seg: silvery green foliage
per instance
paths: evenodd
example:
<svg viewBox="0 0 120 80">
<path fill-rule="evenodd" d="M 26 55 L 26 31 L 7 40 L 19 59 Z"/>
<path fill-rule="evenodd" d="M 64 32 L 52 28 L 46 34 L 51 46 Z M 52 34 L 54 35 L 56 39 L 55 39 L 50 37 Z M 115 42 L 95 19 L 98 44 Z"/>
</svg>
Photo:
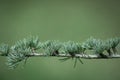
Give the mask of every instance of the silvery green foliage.
<svg viewBox="0 0 120 80">
<path fill-rule="evenodd" d="M 91 37 L 88 39 L 84 42 L 83 42 L 82 46 L 85 50 L 89 49 L 89 50 L 93 49 L 93 48 L 96 44 L 98 41 L 99 40 L 94 39 L 96 38 Z"/>
<path fill-rule="evenodd" d="M 18 42 L 14 43 L 16 44 L 11 47 L 11 50 L 8 56 L 8 63 L 6 63 L 10 66 L 9 67 L 13 68 L 11 67 L 15 68 L 18 64 L 18 62 L 20 62 L 24 60 L 30 56 L 27 55 L 33 54 L 36 50 L 40 49 L 41 45 L 40 47 L 41 42 L 40 44 L 38 37 L 31 37 L 29 38 L 17 41 Z"/>
<path fill-rule="evenodd" d="M 7 56 L 8 61 L 7 66 L 8 64 L 10 68 L 15 68 L 20 63 L 18 62 L 26 61 L 26 60 L 29 56 L 30 55 L 35 53 L 36 51 L 43 50 L 44 53 L 48 56 L 59 56 L 59 54 L 67 54 L 71 56 L 63 59 L 64 60 L 68 60 L 66 59 L 74 58 L 75 60 L 75 62 L 74 67 L 76 64 L 77 58 L 82 64 L 82 62 L 79 57 L 74 56 L 77 54 L 81 54 L 81 55 L 85 54 L 84 52 L 88 50 L 90 50 L 94 51 L 94 53 L 100 55 L 101 57 L 105 57 L 110 56 L 116 53 L 117 53 L 117 47 L 120 42 L 120 38 L 113 38 L 106 40 L 94 39 L 96 38 L 91 37 L 84 42 L 82 43 L 71 41 L 65 42 L 63 43 L 56 40 L 49 40 L 42 43 L 40 42 L 38 37 L 33 37 L 31 36 L 22 40 L 17 41 L 14 45 L 10 47 L 6 44 L 1 44 L 0 47 L 0 55 L 3 56 Z M 105 51 L 106 53 L 107 51 L 108 55 L 104 54 Z"/>
<path fill-rule="evenodd" d="M 82 48 L 80 43 L 77 43 L 73 41 L 69 41 L 64 43 L 63 42 L 63 47 L 64 53 L 69 54 L 70 54 L 73 58 L 75 54 L 82 54 Z"/>
<path fill-rule="evenodd" d="M 9 54 L 8 55 L 7 60 L 8 58 L 7 66 L 8 64 L 9 68 L 13 69 L 17 67 L 21 61 L 22 61 L 26 59 L 26 56 L 22 53 L 19 52 L 19 53 L 15 51 L 13 51 Z"/>
<path fill-rule="evenodd" d="M 43 45 L 41 46 L 43 50 L 44 48 L 45 53 L 49 55 L 55 56 L 59 54 L 59 49 L 60 49 L 62 45 L 61 42 L 60 42 L 56 40 L 49 40 L 47 41 L 41 44 Z"/>
<path fill-rule="evenodd" d="M 0 55 L 3 56 L 7 56 L 9 52 L 9 46 L 6 44 L 1 44 L 0 47 Z"/>
<path fill-rule="evenodd" d="M 117 49 L 116 48 L 120 42 L 120 38 L 115 38 L 107 40 L 105 45 L 108 45 L 109 49 L 111 49 L 115 55 L 117 53 Z M 111 53 L 112 53 L 112 52 L 111 51 Z"/>
<path fill-rule="evenodd" d="M 109 39 L 109 43 L 111 43 L 111 47 L 113 48 L 117 47 L 117 46 L 120 42 L 120 38 L 112 38 L 114 39 Z"/>
<path fill-rule="evenodd" d="M 41 44 L 38 37 L 29 37 L 26 39 L 20 40 L 16 42 L 14 46 L 11 48 L 14 48 L 16 50 L 20 49 L 24 50 L 27 49 L 31 49 L 35 50 L 40 49 L 40 46 Z"/>
<path fill-rule="evenodd" d="M 61 59 L 59 60 L 65 61 L 71 58 L 73 58 L 71 59 L 75 58 L 74 68 L 76 65 L 78 59 L 82 64 L 83 64 L 82 60 L 78 57 L 74 56 L 77 54 L 82 54 L 83 56 L 83 49 L 80 43 L 79 43 L 72 41 L 67 41 L 69 42 L 64 42 L 62 47 L 63 51 L 65 54 L 69 54 L 71 56 L 66 58 Z"/>
<path fill-rule="evenodd" d="M 103 41 L 99 39 L 95 39 L 91 40 L 92 45 L 90 50 L 93 50 L 95 54 L 102 55 L 105 55 L 103 54 L 104 52 L 105 51 L 106 51 L 110 54 L 111 53 L 110 50 L 111 45 L 106 43 L 106 42 Z"/>
<path fill-rule="evenodd" d="M 98 54 L 103 53 L 105 49 L 104 43 L 101 41 L 96 41 L 95 46 L 94 45 L 93 49 L 97 55 Z"/>
<path fill-rule="evenodd" d="M 90 37 L 90 38 L 86 40 L 86 41 L 82 43 L 82 47 L 84 48 L 84 52 L 86 50 L 90 50 L 94 51 L 94 53 L 99 55 L 100 54 L 104 51 L 104 46 L 102 40 L 93 38 L 94 37 Z"/>
<path fill-rule="evenodd" d="M 120 38 L 117 38 L 109 39 L 105 41 L 99 39 L 95 39 L 92 37 L 91 37 L 83 43 L 82 46 L 84 49 L 85 50 L 93 50 L 96 54 L 100 55 L 98 54 L 102 55 L 100 54 L 104 55 L 105 50 L 108 54 L 109 55 L 113 55 L 111 54 L 117 53 L 117 49 L 116 48 L 118 45 L 120 41 Z M 114 53 L 112 53 L 113 50 Z M 112 48 L 112 52 L 111 50 Z"/>
</svg>

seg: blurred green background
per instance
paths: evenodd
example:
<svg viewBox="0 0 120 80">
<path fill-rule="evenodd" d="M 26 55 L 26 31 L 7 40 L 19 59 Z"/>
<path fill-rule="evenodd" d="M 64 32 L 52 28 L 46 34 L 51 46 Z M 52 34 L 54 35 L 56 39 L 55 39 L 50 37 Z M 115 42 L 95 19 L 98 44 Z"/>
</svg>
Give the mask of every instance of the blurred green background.
<svg viewBox="0 0 120 80">
<path fill-rule="evenodd" d="M 120 36 L 120 1 L 118 0 L 0 0 L 0 43 L 7 43 L 11 45 L 16 41 L 24 38 L 31 35 L 37 35 L 39 36 L 41 41 L 50 40 L 56 40 L 65 41 L 72 40 L 82 42 L 91 36 L 93 36 L 96 38 L 104 39 L 111 38 L 116 36 Z M 74 61 L 70 60 L 67 61 L 62 63 L 57 59 L 59 58 L 30 58 L 24 68 L 20 67 L 24 64 L 21 64 L 17 69 L 13 70 L 9 70 L 7 66 L 5 65 L 6 59 L 5 57 L 0 57 L 0 80 L 120 80 L 120 59 L 102 60 L 87 60 L 83 59 L 84 64 L 80 64 L 78 63 L 76 68 L 73 68 L 73 65 Z"/>
</svg>

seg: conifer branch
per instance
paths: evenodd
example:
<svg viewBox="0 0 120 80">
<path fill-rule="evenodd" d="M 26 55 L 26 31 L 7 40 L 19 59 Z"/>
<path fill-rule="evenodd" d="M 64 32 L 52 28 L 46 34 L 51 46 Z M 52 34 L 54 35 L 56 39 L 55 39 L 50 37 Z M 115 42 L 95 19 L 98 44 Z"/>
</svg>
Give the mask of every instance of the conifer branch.
<svg viewBox="0 0 120 80">
<path fill-rule="evenodd" d="M 118 54 L 110 55 L 112 56 L 106 55 L 106 57 L 103 57 L 99 55 L 95 54 L 88 54 L 90 55 L 86 54 L 86 55 L 77 54 L 76 53 L 75 58 L 77 57 L 85 59 L 111 59 L 116 58 L 114 59 L 119 58 L 120 58 L 120 55 Z M 44 53 L 33 53 L 35 54 L 26 55 L 26 57 L 44 57 L 48 56 Z M 48 57 L 71 57 L 71 55 L 67 54 L 68 55 L 64 54 L 60 54 L 56 56 L 52 56 L 52 55 Z"/>
<path fill-rule="evenodd" d="M 74 68 L 76 65 L 77 60 L 83 64 L 82 60 L 81 60 L 82 58 L 87 59 L 107 59 L 120 58 L 120 54 L 118 54 L 118 50 L 117 50 L 119 47 L 120 39 L 119 37 L 113 38 L 106 40 L 94 39 L 96 38 L 91 37 L 84 42 L 82 43 L 72 41 L 64 42 L 60 42 L 56 40 L 49 40 L 44 42 L 40 42 L 39 38 L 37 37 L 31 37 L 33 36 L 26 38 L 22 40 L 17 41 L 13 46 L 10 46 L 6 44 L 1 44 L 0 47 L 0 55 L 3 56 L 7 57 L 7 65 L 11 68 L 13 69 L 16 68 L 19 63 L 23 61 L 26 63 L 27 59 L 30 57 L 54 57 L 66 57 L 62 59 L 59 60 L 65 61 L 71 58 L 75 58 Z M 92 53 L 89 53 L 89 51 L 92 51 Z M 40 53 L 41 52 L 43 53 Z"/>
</svg>

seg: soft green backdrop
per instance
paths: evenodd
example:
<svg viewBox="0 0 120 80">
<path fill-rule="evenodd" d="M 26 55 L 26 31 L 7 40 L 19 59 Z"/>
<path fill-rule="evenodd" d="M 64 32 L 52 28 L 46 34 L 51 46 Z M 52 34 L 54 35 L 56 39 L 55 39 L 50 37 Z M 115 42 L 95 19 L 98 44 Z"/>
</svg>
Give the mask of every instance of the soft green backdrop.
<svg viewBox="0 0 120 80">
<path fill-rule="evenodd" d="M 30 35 L 37 35 L 40 37 L 41 41 L 50 40 L 54 40 L 66 41 L 70 40 L 79 41 L 81 42 L 92 36 L 103 39 L 111 38 L 116 36 L 120 36 L 120 1 L 118 0 L 36 0 L 0 0 L 0 43 L 7 43 L 11 45 L 16 41 Z M 77 64 L 77 68 L 73 68 L 73 62 L 75 61 L 70 60 L 62 63 L 56 59 L 59 59 L 57 58 L 40 58 L 38 57 L 29 59 L 26 65 L 25 65 L 23 69 L 21 66 L 14 70 L 9 70 L 7 66 L 5 65 L 6 59 L 7 58 L 1 57 L 0 58 L 0 80 L 120 80 L 120 59 L 102 60 L 87 60 L 83 59 L 84 64 Z"/>
</svg>

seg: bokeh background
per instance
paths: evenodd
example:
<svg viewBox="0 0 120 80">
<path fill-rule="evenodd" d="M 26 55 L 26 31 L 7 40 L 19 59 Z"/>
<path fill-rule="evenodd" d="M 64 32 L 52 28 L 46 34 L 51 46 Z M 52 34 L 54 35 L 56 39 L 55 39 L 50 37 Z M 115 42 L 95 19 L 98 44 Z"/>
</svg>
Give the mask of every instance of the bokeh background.
<svg viewBox="0 0 120 80">
<path fill-rule="evenodd" d="M 0 0 L 0 43 L 7 43 L 11 45 L 15 43 L 16 40 L 22 39 L 31 35 L 35 36 L 37 35 L 39 36 L 41 41 L 50 40 L 55 40 L 66 41 L 70 40 L 82 42 L 91 36 L 102 39 L 112 38 L 118 36 L 119 38 L 120 34 L 120 1 L 118 0 Z M 70 60 L 67 61 L 62 63 L 57 59 L 59 58 L 30 58 L 24 68 L 22 66 L 23 64 L 14 70 L 9 70 L 7 66 L 5 65 L 6 59 L 5 57 L 0 57 L 0 80 L 120 80 L 120 59 L 100 60 L 87 60 L 83 59 L 84 64 L 80 64 L 78 63 L 76 68 L 73 68 L 73 65 L 74 61 Z"/>
</svg>

